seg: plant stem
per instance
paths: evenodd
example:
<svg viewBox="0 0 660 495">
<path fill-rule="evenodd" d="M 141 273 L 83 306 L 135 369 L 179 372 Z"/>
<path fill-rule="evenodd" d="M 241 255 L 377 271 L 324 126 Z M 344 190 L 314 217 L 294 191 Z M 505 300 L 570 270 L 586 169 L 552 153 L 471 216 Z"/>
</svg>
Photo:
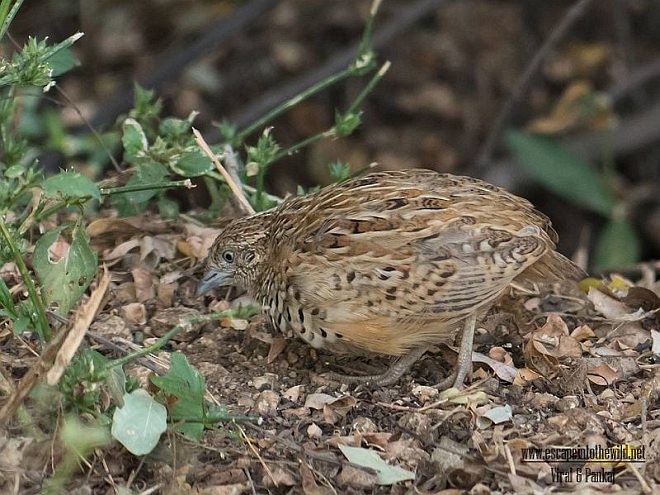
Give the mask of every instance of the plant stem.
<svg viewBox="0 0 660 495">
<path fill-rule="evenodd" d="M 211 204 L 208 209 L 216 216 L 219 214 L 223 203 L 223 198 L 217 185 L 216 186 L 216 181 L 212 180 L 213 179 L 206 174 L 203 178 L 204 183 L 209 194 L 211 199 Z"/>
<path fill-rule="evenodd" d="M 196 187 L 192 183 L 190 179 L 184 179 L 186 180 L 161 182 L 148 184 L 139 184 L 122 186 L 110 188 L 101 188 L 99 192 L 103 195 L 109 195 L 133 192 L 146 191 L 181 187 L 185 187 L 189 189 Z"/>
<path fill-rule="evenodd" d="M 226 310 L 220 312 L 198 315 L 187 318 L 172 328 L 162 336 L 156 340 L 153 344 L 138 351 L 134 352 L 110 362 L 104 367 L 106 371 L 117 366 L 121 366 L 160 349 L 175 335 L 185 327 L 196 323 L 230 317 L 235 315 L 236 310 Z"/>
<path fill-rule="evenodd" d="M 268 123 L 284 112 L 308 98 L 345 79 L 346 79 L 354 74 L 355 69 L 353 65 L 319 82 L 273 109 L 262 117 L 238 133 L 236 139 L 236 143 L 242 143 L 247 137 L 258 129 L 262 128 Z"/>
<path fill-rule="evenodd" d="M 365 87 L 355 99 L 349 107 L 345 113 L 351 113 L 355 112 L 360 105 L 361 105 L 368 95 L 380 81 L 384 76 L 389 69 L 391 65 L 390 61 L 386 61 L 377 72 L 370 80 Z"/>
<path fill-rule="evenodd" d="M 310 145 L 319 140 L 336 136 L 336 127 L 333 126 L 327 130 L 309 137 L 277 153 L 273 159 L 274 162 L 286 156 L 289 156 Z M 384 63 L 375 75 L 371 78 L 367 84 L 351 104 L 344 114 L 354 113 L 363 102 L 368 95 L 380 81 L 391 65 L 389 61 Z M 259 190 L 259 185 L 256 189 Z"/>
<path fill-rule="evenodd" d="M 37 326 L 36 330 L 40 338 L 44 342 L 50 341 L 51 336 L 50 326 L 47 318 L 44 303 L 41 297 L 37 292 L 36 288 L 20 252 L 17 247 L 3 219 L 0 219 L 0 232 L 11 252 L 17 267 L 28 292 L 29 297 L 33 304 L 37 314 Z"/>
<path fill-rule="evenodd" d="M 299 151 L 305 147 L 314 143 L 324 138 L 328 138 L 332 137 L 336 135 L 336 130 L 334 126 L 325 131 L 314 135 L 307 138 L 281 151 L 274 156 L 273 162 L 278 160 L 286 156 L 290 156 Z"/>
</svg>

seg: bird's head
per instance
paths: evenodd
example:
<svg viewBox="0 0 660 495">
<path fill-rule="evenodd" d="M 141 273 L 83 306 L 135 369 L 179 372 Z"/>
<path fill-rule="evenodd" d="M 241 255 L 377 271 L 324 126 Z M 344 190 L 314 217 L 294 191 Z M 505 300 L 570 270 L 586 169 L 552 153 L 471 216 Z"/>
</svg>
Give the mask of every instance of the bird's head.
<svg viewBox="0 0 660 495">
<path fill-rule="evenodd" d="M 216 239 L 211 247 L 206 261 L 205 272 L 197 287 L 197 295 L 201 295 L 216 287 L 229 286 L 235 285 L 250 290 L 255 281 L 266 255 L 267 241 L 267 222 L 264 222 L 264 215 L 256 215 L 235 220 L 229 223 L 223 231 Z"/>
</svg>

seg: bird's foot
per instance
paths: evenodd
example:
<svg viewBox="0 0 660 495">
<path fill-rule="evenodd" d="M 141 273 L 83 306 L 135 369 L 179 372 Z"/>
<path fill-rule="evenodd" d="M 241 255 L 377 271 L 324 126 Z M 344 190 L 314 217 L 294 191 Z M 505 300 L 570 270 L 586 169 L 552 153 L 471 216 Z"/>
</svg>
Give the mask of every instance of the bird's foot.
<svg viewBox="0 0 660 495">
<path fill-rule="evenodd" d="M 351 384 L 364 384 L 374 386 L 387 386 L 395 384 L 425 352 L 427 348 L 421 348 L 412 350 L 390 366 L 384 373 L 372 375 L 347 375 L 331 372 L 324 375 L 327 378 L 334 381 Z"/>
</svg>

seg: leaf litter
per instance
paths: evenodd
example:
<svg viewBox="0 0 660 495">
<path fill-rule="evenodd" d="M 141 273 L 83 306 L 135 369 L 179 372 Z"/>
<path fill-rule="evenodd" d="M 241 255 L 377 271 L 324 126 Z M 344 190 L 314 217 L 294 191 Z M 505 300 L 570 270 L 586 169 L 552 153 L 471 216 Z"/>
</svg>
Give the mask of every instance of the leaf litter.
<svg viewBox="0 0 660 495">
<path fill-rule="evenodd" d="M 169 344 L 169 351 L 181 352 L 200 373 L 172 388 L 182 390 L 170 398 L 200 416 L 202 411 L 183 390 L 206 385 L 206 398 L 235 414 L 260 416 L 261 425 L 245 425 L 246 440 L 235 440 L 230 427 L 205 431 L 202 423 L 175 424 L 169 448 L 161 437 L 157 450 L 171 450 L 175 444 L 187 445 L 179 464 L 204 474 L 195 482 L 200 486 L 242 492 L 252 485 L 265 489 L 296 485 L 311 493 L 339 490 L 404 493 L 413 485 L 420 490 L 469 489 L 479 482 L 542 493 L 551 489 L 553 462 L 525 464 L 521 453 L 528 447 L 631 444 L 649 447 L 645 466 L 616 468 L 616 482 L 621 488 L 639 486 L 638 475 L 652 479 L 658 458 L 653 449 L 657 442 L 659 374 L 658 369 L 658 283 L 646 288 L 615 277 L 591 286 L 587 293 L 543 292 L 514 289 L 493 312 L 514 315 L 478 332 L 473 356 L 475 385 L 464 392 L 438 391 L 432 387 L 450 370 L 455 354 L 442 346 L 427 354 L 399 384 L 383 390 L 349 386 L 324 379 L 323 373 L 344 366 L 365 365 L 365 373 L 388 365 L 385 359 L 358 360 L 325 354 L 274 333 L 258 316 L 250 320 L 226 319 L 186 326 Z M 203 300 L 195 298 L 194 266 L 205 254 L 218 230 L 168 220 L 167 229 L 155 218 L 104 219 L 87 229 L 92 245 L 102 252 L 100 258 L 110 262 L 108 290 L 91 324 L 92 331 L 116 340 L 128 353 L 127 338 L 148 344 L 191 315 L 236 307 L 247 302 L 237 293 L 220 292 Z M 96 454 L 107 461 L 111 450 L 128 467 L 144 445 L 131 443 L 129 422 L 123 431 L 112 431 L 128 450 L 110 446 Z M 19 438 L 5 437 L 0 440 L 4 470 L 24 463 L 27 446 Z M 31 362 L 29 348 L 10 349 L 6 331 L 0 356 L 3 363 Z M 170 462 L 165 458 L 149 460 L 153 474 L 141 474 L 156 483 Z M 157 442 L 163 427 L 149 424 L 141 432 Z M 132 362 L 125 369 L 127 376 L 145 377 L 140 365 Z M 96 484 L 103 486 L 103 478 L 90 473 Z M 96 345 L 98 350 L 111 354 L 116 351 Z M 17 369 L 10 374 L 10 384 L 16 382 Z M 215 472 L 235 473 L 225 477 L 209 474 Z M 12 267 L 5 266 L 2 273 L 12 274 Z M 144 407 L 144 398 L 131 402 Z M 497 345 L 489 345 L 497 334 Z"/>
</svg>

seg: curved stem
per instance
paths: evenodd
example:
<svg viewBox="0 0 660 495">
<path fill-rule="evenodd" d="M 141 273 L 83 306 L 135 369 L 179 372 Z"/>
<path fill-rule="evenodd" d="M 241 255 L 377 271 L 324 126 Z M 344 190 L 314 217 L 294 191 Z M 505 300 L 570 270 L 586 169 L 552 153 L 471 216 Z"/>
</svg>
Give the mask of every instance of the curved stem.
<svg viewBox="0 0 660 495">
<path fill-rule="evenodd" d="M 39 335 L 40 339 L 44 342 L 50 341 L 51 336 L 50 325 L 47 319 L 44 303 L 41 297 L 37 292 L 36 288 L 21 254 L 16 245 L 4 221 L 0 218 L 0 232 L 11 252 L 17 267 L 20 273 L 36 312 L 38 327 L 35 329 Z"/>
</svg>

